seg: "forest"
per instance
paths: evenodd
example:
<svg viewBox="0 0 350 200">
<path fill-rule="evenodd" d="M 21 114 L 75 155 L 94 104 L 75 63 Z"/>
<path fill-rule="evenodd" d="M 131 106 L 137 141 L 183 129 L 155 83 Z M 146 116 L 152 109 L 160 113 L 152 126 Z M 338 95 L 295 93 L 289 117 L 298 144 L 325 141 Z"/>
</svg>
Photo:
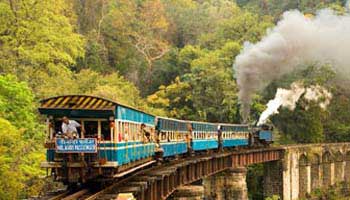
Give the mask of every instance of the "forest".
<svg viewBox="0 0 350 200">
<path fill-rule="evenodd" d="M 256 43 L 277 23 L 284 11 L 298 9 L 306 15 L 312 16 L 321 8 L 332 8 L 339 16 L 347 13 L 346 0 L 169 0 L 0 0 L 0 199 L 19 199 L 37 195 L 46 188 L 45 179 L 46 172 L 40 169 L 40 162 L 45 159 L 43 144 L 45 140 L 45 126 L 37 110 L 40 99 L 62 94 L 90 94 L 108 98 L 143 110 L 158 115 L 177 118 L 203 121 L 241 123 L 239 96 L 233 65 L 245 42 Z M 287 87 L 296 80 L 303 80 L 307 84 L 320 84 L 332 92 L 333 98 L 327 110 L 320 109 L 316 104 L 309 105 L 302 99 L 298 103 L 295 110 L 281 109 L 279 115 L 274 115 L 271 119 L 280 144 L 293 143 L 337 142 L 350 140 L 350 90 L 345 84 L 341 88 L 331 66 L 311 63 L 302 70 L 291 73 L 277 81 L 273 81 L 264 91 L 254 96 L 250 118 L 251 122 L 256 121 L 268 102 L 274 95 L 278 87 Z"/>
</svg>

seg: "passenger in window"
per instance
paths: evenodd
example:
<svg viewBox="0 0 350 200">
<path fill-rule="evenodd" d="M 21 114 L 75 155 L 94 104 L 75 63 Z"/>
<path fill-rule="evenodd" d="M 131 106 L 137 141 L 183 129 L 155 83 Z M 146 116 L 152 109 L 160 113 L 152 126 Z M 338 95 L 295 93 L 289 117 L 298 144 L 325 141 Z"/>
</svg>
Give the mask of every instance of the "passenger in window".
<svg viewBox="0 0 350 200">
<path fill-rule="evenodd" d="M 222 137 L 223 133 L 222 132 L 222 126 L 219 125 L 218 128 L 217 136 L 218 136 L 219 151 L 222 151 L 223 149 L 223 144 L 222 146 L 223 138 L 222 140 L 223 135 Z"/>
<path fill-rule="evenodd" d="M 102 121 L 101 124 L 101 131 L 103 139 L 104 140 L 111 140 L 111 136 L 110 138 L 111 132 L 110 123 L 107 121 Z"/>
<path fill-rule="evenodd" d="M 167 142 L 171 142 L 170 136 L 170 132 L 167 136 Z"/>
<path fill-rule="evenodd" d="M 74 138 L 79 138 L 78 131 L 78 129 L 76 129 L 81 127 L 81 125 L 79 123 L 74 120 L 69 120 L 69 118 L 65 116 L 62 119 L 62 129 L 64 137 L 67 138 L 71 139 Z"/>
<path fill-rule="evenodd" d="M 163 132 L 161 134 L 161 139 L 162 141 L 166 140 L 166 134 L 167 133 Z"/>
<path fill-rule="evenodd" d="M 151 136 L 150 132 L 146 130 L 146 126 L 143 122 L 141 125 L 141 132 L 143 137 L 143 141 L 146 142 L 151 142 L 151 140 L 150 136 Z"/>
<path fill-rule="evenodd" d="M 129 133 L 128 128 L 128 126 L 125 126 L 124 130 L 124 134 L 123 138 L 126 143 L 129 139 L 129 136 L 128 131 Z"/>
<path fill-rule="evenodd" d="M 85 137 L 90 138 L 97 138 L 98 136 L 98 126 L 97 121 L 85 121 L 84 124 L 84 128 L 86 133 Z"/>
</svg>

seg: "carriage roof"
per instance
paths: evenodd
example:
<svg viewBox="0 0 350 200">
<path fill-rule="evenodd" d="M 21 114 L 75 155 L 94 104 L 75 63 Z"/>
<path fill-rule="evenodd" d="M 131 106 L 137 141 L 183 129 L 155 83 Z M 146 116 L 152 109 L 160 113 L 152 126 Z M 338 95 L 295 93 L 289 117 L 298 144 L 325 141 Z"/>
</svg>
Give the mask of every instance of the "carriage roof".
<svg viewBox="0 0 350 200">
<path fill-rule="evenodd" d="M 223 131 L 238 131 L 245 132 L 249 131 L 249 125 L 247 124 L 233 124 L 223 123 L 219 123 L 219 124 L 221 127 Z"/>
<path fill-rule="evenodd" d="M 40 101 L 41 104 L 38 111 L 42 114 L 60 116 L 80 117 L 101 118 L 107 118 L 111 116 L 123 120 L 135 121 L 137 122 L 144 123 L 153 124 L 154 116 L 138 109 L 128 106 L 122 104 L 108 99 L 95 96 L 87 95 L 66 95 L 62 96 L 58 96 L 45 99 Z"/>
<path fill-rule="evenodd" d="M 157 123 L 156 128 L 161 131 L 187 131 L 188 129 L 188 125 L 190 122 L 183 120 L 176 119 L 164 117 L 158 117 L 157 115 Z"/>
<path fill-rule="evenodd" d="M 217 131 L 217 127 L 219 126 L 215 123 L 206 122 L 196 121 L 192 121 L 190 122 L 194 131 L 209 131 L 213 132 Z"/>
</svg>

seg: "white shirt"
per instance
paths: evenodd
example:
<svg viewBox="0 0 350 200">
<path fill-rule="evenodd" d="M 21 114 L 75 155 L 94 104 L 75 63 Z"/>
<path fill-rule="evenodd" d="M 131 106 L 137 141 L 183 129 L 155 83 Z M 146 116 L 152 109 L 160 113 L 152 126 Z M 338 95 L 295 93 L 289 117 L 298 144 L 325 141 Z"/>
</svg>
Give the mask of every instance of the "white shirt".
<svg viewBox="0 0 350 200">
<path fill-rule="evenodd" d="M 63 133 L 71 133 L 76 132 L 77 134 L 77 128 L 82 126 L 77 122 L 74 120 L 69 120 L 69 123 L 67 124 L 63 122 L 62 125 L 62 129 Z"/>
</svg>

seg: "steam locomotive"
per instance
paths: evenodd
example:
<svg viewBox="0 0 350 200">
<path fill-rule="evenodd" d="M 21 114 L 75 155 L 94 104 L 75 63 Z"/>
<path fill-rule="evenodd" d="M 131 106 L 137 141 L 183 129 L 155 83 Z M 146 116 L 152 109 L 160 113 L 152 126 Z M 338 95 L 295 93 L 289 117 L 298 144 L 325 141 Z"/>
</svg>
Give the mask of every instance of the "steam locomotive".
<svg viewBox="0 0 350 200">
<path fill-rule="evenodd" d="M 111 180 L 122 177 L 136 170 L 177 157 L 193 156 L 198 153 L 209 151 L 222 151 L 233 148 L 258 148 L 272 143 L 272 131 L 268 126 L 256 127 L 252 128 L 245 124 L 235 124 L 215 123 L 181 120 L 156 116 L 128 106 L 101 97 L 82 95 L 65 95 L 42 100 L 38 111 L 46 117 L 47 131 L 47 138 L 45 144 L 47 151 L 47 160 L 40 165 L 48 170 L 54 179 L 68 185 L 72 184 L 83 183 L 100 180 Z M 67 137 L 62 130 L 62 120 L 64 116 L 79 123 L 80 127 L 77 132 L 77 137 Z"/>
</svg>

